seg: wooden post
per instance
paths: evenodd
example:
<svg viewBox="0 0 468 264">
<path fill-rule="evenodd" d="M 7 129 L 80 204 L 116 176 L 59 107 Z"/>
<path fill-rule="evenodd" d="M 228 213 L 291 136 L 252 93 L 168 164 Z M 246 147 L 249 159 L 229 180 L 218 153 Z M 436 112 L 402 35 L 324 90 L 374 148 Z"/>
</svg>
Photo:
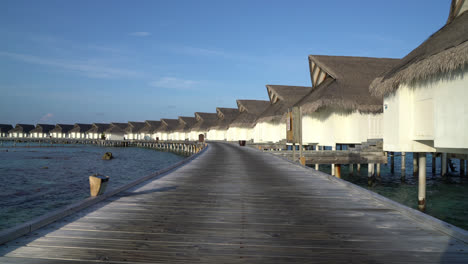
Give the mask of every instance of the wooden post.
<svg viewBox="0 0 468 264">
<path fill-rule="evenodd" d="M 413 152 L 413 176 L 416 176 L 418 172 L 418 153 Z"/>
<path fill-rule="evenodd" d="M 332 176 L 335 176 L 335 164 L 331 164 L 331 170 Z M 332 146 L 332 150 L 336 150 L 336 144 Z"/>
<path fill-rule="evenodd" d="M 296 160 L 296 150 L 294 142 L 292 145 L 293 154 L 292 155 L 292 161 L 295 162 Z"/>
<path fill-rule="evenodd" d="M 319 168 L 319 164 L 317 164 L 319 163 L 315 164 L 315 170 L 317 170 L 318 172 Z M 320 146 L 318 145 L 316 145 L 316 151 L 319 151 L 320 150 Z"/>
<path fill-rule="evenodd" d="M 300 159 L 300 164 L 304 166 L 306 165 L 306 161 L 305 157 L 301 156 Z"/>
<path fill-rule="evenodd" d="M 352 175 L 353 175 L 354 171 L 354 164 L 349 164 L 349 174 Z"/>
<path fill-rule="evenodd" d="M 464 159 L 460 159 L 460 175 L 462 178 L 465 174 L 465 161 Z"/>
<path fill-rule="evenodd" d="M 336 164 L 335 167 L 335 175 L 337 178 L 341 178 L 341 164 Z"/>
<path fill-rule="evenodd" d="M 394 152 L 390 152 L 390 157 L 391 167 L 391 171 L 392 175 L 394 173 L 395 157 Z"/>
<path fill-rule="evenodd" d="M 368 163 L 368 185 L 371 186 L 373 185 L 375 179 L 374 176 L 374 164 L 370 163 Z"/>
<path fill-rule="evenodd" d="M 419 156 L 419 182 L 418 187 L 419 185 L 418 192 L 418 206 L 419 210 L 424 211 L 426 207 L 426 153 L 420 153 Z"/>
<path fill-rule="evenodd" d="M 357 164 L 357 169 L 358 175 L 360 173 L 361 169 L 361 164 Z"/>
<path fill-rule="evenodd" d="M 446 177 L 447 175 L 447 153 L 442 153 L 441 158 L 441 175 L 442 177 Z"/>
<path fill-rule="evenodd" d="M 433 176 L 436 172 L 436 153 L 432 153 L 432 165 L 431 163 L 432 167 L 432 170 Z"/>
<path fill-rule="evenodd" d="M 380 177 L 380 163 L 377 163 L 376 166 L 376 175 L 379 179 Z"/>
<path fill-rule="evenodd" d="M 405 152 L 401 152 L 401 178 L 404 182 L 405 179 L 406 171 L 406 154 Z"/>
</svg>

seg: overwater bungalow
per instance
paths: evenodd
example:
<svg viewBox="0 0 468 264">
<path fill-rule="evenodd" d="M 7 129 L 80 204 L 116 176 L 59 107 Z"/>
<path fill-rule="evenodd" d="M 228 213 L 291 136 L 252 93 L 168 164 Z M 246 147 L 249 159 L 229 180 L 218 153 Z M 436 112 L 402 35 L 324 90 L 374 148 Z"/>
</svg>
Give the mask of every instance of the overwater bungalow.
<svg viewBox="0 0 468 264">
<path fill-rule="evenodd" d="M 126 123 L 111 123 L 109 128 L 103 131 L 103 133 L 105 137 L 106 140 L 123 140 L 126 132 L 125 133 L 125 128 L 129 125 Z"/>
<path fill-rule="evenodd" d="M 86 131 L 90 130 L 92 128 L 92 124 L 89 124 L 75 123 L 73 127 L 69 132 L 69 137 L 75 139 L 82 139 L 86 138 Z"/>
<path fill-rule="evenodd" d="M 0 137 L 8 137 L 8 132 L 13 129 L 13 126 L 9 124 L 0 124 Z"/>
<path fill-rule="evenodd" d="M 196 118 L 194 117 L 187 117 L 179 116 L 178 119 L 179 124 L 177 126 L 173 131 L 170 136 L 171 139 L 176 140 L 185 140 L 189 138 L 189 135 L 191 127 L 196 123 Z"/>
<path fill-rule="evenodd" d="M 111 124 L 103 123 L 93 123 L 91 129 L 90 128 L 87 132 L 86 130 L 86 138 L 89 139 L 104 139 L 103 136 L 106 137 L 105 132 L 107 130 L 110 128 L 111 128 Z"/>
<path fill-rule="evenodd" d="M 55 125 L 45 124 L 37 124 L 35 128 L 36 129 L 31 130 L 30 133 L 30 137 L 35 138 L 49 138 L 50 136 L 50 131 L 54 129 L 55 127 Z"/>
<path fill-rule="evenodd" d="M 384 150 L 398 152 L 433 152 L 456 153 L 468 153 L 468 110 L 467 106 L 468 98 L 468 11 L 468 1 L 452 1 L 449 17 L 445 25 L 402 59 L 399 64 L 386 73 L 383 77 L 376 79 L 371 86 L 372 93 L 384 97 Z"/>
<path fill-rule="evenodd" d="M 190 131 L 190 136 L 189 140 L 196 140 L 203 139 L 203 140 L 207 139 L 207 133 L 212 126 L 216 123 L 217 118 L 217 114 L 215 113 L 210 113 L 196 112 L 195 115 L 196 122 L 192 127 Z"/>
<path fill-rule="evenodd" d="M 144 127 L 146 123 L 144 122 L 136 122 L 130 121 L 125 129 L 125 136 L 124 134 L 125 139 L 131 140 L 135 140 L 138 139 L 139 135 L 139 131 Z"/>
<path fill-rule="evenodd" d="M 312 145 L 331 146 L 333 150 L 337 144 L 359 144 L 373 138 L 382 138 L 382 97 L 370 95 L 369 86 L 373 79 L 384 73 L 397 63 L 397 59 L 358 57 L 309 55 L 309 62 L 310 73 L 313 89 L 294 106 L 300 107 L 302 112 L 302 143 Z"/>
<path fill-rule="evenodd" d="M 311 91 L 312 87 L 276 85 L 266 85 L 266 86 L 270 101 L 270 105 L 259 117 L 256 122 L 254 129 L 254 142 L 278 142 L 286 139 L 286 124 L 287 110 L 290 108 L 302 98 Z"/>
<path fill-rule="evenodd" d="M 153 131 L 153 135 L 154 134 L 156 138 L 159 138 L 159 140 L 170 140 L 169 135 L 176 129 L 179 124 L 179 120 L 177 119 L 161 119 L 160 126 Z"/>
<path fill-rule="evenodd" d="M 66 124 L 56 124 L 55 128 L 49 131 L 51 137 L 56 138 L 66 138 L 70 137 L 69 131 L 70 132 L 74 127 L 74 125 Z"/>
<path fill-rule="evenodd" d="M 30 131 L 31 131 L 36 128 L 35 127 L 34 125 L 24 124 L 16 124 L 14 128 L 8 131 L 8 137 L 17 138 L 25 138 L 30 137 Z"/>
<path fill-rule="evenodd" d="M 154 132 L 155 128 L 156 129 L 161 125 L 161 121 L 146 120 L 145 123 L 144 127 L 139 131 L 139 135 L 138 140 L 151 140 L 151 139 L 155 140 L 159 140 Z"/>
<path fill-rule="evenodd" d="M 253 140 L 254 136 L 254 128 L 256 121 L 260 114 L 264 112 L 270 105 L 270 101 L 256 100 L 237 100 L 238 110 L 239 113 L 230 124 L 227 133 L 227 141 L 235 141 L 242 140 L 249 141 Z"/>
<path fill-rule="evenodd" d="M 226 140 L 227 138 L 227 131 L 232 121 L 237 117 L 239 113 L 238 109 L 234 108 L 222 108 L 218 107 L 217 109 L 216 107 L 217 115 L 217 120 L 213 127 L 209 130 L 207 134 L 207 138 L 211 140 Z"/>
</svg>

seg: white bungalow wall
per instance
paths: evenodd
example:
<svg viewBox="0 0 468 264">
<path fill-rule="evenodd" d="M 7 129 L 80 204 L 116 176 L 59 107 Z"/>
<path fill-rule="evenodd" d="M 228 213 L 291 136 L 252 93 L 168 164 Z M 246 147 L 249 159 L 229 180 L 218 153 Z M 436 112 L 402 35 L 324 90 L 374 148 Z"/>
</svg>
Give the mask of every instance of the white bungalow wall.
<svg viewBox="0 0 468 264">
<path fill-rule="evenodd" d="M 227 130 L 223 130 L 211 129 L 213 130 L 209 130 L 209 132 L 207 134 L 207 139 L 212 140 L 226 140 L 226 134 Z"/>
<path fill-rule="evenodd" d="M 255 143 L 271 142 L 275 143 L 280 141 L 286 139 L 286 123 L 277 123 L 279 124 L 272 123 L 262 122 L 256 124 L 254 130 L 255 135 L 254 140 Z"/>
<path fill-rule="evenodd" d="M 254 130 L 253 128 L 233 127 L 229 127 L 229 128 L 227 131 L 227 136 L 226 136 L 228 141 L 233 141 L 244 140 L 249 141 L 254 139 Z"/>
<path fill-rule="evenodd" d="M 356 111 L 352 112 L 334 111 L 331 109 L 326 109 L 310 114 L 304 115 L 302 121 L 303 129 L 302 127 L 303 144 L 318 144 L 324 146 L 334 146 L 337 144 L 359 144 L 366 141 L 367 139 L 382 138 L 382 124 L 383 114 L 363 114 Z"/>
<path fill-rule="evenodd" d="M 384 150 L 392 151 L 435 152 L 446 152 L 468 154 L 468 113 L 466 86 L 468 88 L 468 68 L 454 72 L 449 75 L 439 75 L 431 79 L 414 83 L 410 85 L 401 85 L 395 93 L 384 98 Z"/>
</svg>

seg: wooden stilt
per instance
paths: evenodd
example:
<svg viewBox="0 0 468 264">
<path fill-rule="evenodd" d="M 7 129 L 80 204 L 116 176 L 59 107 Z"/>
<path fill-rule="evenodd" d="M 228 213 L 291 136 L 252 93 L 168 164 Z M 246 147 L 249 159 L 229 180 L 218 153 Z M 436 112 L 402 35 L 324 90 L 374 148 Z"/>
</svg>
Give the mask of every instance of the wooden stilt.
<svg viewBox="0 0 468 264">
<path fill-rule="evenodd" d="M 436 172 L 436 153 L 432 153 L 432 163 L 431 161 L 432 169 L 432 174 L 435 174 Z"/>
<path fill-rule="evenodd" d="M 354 164 L 349 164 L 349 174 L 352 175 L 353 175 L 354 171 Z"/>
<path fill-rule="evenodd" d="M 394 152 L 390 152 L 390 156 L 391 170 L 392 175 L 394 172 L 395 163 Z"/>
<path fill-rule="evenodd" d="M 317 170 L 318 172 L 319 168 L 319 164 L 315 164 L 315 170 Z M 316 151 L 319 151 L 320 147 L 319 145 L 316 145 Z"/>
<path fill-rule="evenodd" d="M 371 186 L 372 186 L 375 180 L 374 175 L 374 164 L 370 163 L 368 165 L 368 185 Z"/>
<path fill-rule="evenodd" d="M 442 177 L 446 177 L 447 175 L 447 153 L 442 153 L 441 158 L 441 175 Z"/>
<path fill-rule="evenodd" d="M 335 164 L 331 164 L 331 171 L 333 177 L 335 174 Z M 336 145 L 333 145 L 332 148 L 332 150 L 336 150 Z"/>
<path fill-rule="evenodd" d="M 341 164 L 336 164 L 335 167 L 335 175 L 337 178 L 341 178 Z"/>
<path fill-rule="evenodd" d="M 361 164 L 357 164 L 357 172 L 360 173 L 361 169 Z"/>
<path fill-rule="evenodd" d="M 376 177 L 380 178 L 380 163 L 377 163 L 376 166 Z"/>
<path fill-rule="evenodd" d="M 424 211 L 426 207 L 426 153 L 419 153 L 419 170 L 418 199 L 418 206 L 419 210 Z"/>
</svg>

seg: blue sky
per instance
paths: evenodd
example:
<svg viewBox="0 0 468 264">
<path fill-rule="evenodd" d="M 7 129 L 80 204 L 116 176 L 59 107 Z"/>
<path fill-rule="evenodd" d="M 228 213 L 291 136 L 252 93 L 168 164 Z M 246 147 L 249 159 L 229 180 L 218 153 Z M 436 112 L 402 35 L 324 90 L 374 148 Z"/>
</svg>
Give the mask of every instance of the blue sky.
<svg viewBox="0 0 468 264">
<path fill-rule="evenodd" d="M 181 115 L 192 116 L 194 112 L 215 112 L 215 107 L 236 107 L 235 99 L 268 99 L 265 84 L 310 85 L 307 56 L 311 54 L 360 56 L 401 58 L 445 24 L 449 10 L 450 0 L 373 0 L 351 1 L 347 0 L 307 1 L 240 1 L 202 1 L 39 1 L 5 0 L 0 2 L 0 123 L 40 123 L 119 122 L 173 118 Z"/>
</svg>

